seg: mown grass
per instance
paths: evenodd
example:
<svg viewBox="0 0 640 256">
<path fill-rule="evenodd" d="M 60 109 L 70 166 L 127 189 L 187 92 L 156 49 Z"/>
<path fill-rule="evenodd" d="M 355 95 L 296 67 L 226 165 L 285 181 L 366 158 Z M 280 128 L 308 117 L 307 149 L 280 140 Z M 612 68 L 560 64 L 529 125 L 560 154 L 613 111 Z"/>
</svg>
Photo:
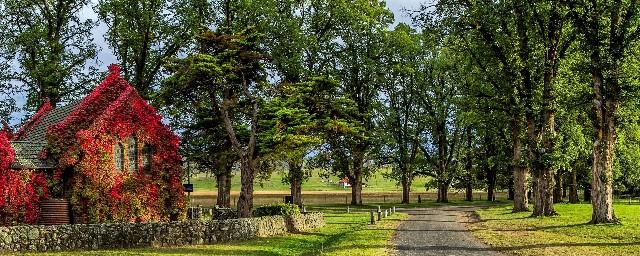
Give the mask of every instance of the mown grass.
<svg viewBox="0 0 640 256">
<path fill-rule="evenodd" d="M 408 215 L 401 213 L 397 213 L 374 225 L 369 224 L 370 219 L 368 213 L 364 211 L 356 211 L 347 214 L 345 208 L 324 207 L 316 207 L 315 210 L 321 210 L 325 212 L 326 226 L 303 234 L 289 234 L 277 237 L 261 238 L 224 244 L 200 246 L 189 246 L 170 248 L 153 248 L 122 250 L 106 250 L 86 252 L 67 252 L 44 255 L 188 255 L 260 255 L 264 256 L 287 255 L 387 255 L 393 248 L 390 242 L 391 237 L 399 224 Z"/>
<path fill-rule="evenodd" d="M 479 221 L 469 225 L 476 236 L 496 249 L 509 255 L 640 255 L 640 205 L 621 204 L 615 204 L 615 212 L 622 224 L 593 225 L 587 224 L 590 220 L 592 208 L 590 204 L 557 204 L 555 207 L 559 215 L 554 217 L 538 218 L 530 216 L 531 212 L 519 213 L 511 213 L 511 206 L 507 206 L 485 209 L 478 211 Z"/>
</svg>

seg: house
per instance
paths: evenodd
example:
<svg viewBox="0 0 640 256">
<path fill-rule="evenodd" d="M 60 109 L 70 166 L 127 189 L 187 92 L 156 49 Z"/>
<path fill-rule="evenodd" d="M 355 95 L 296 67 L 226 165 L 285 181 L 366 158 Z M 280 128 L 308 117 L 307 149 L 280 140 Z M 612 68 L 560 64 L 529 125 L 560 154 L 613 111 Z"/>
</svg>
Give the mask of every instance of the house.
<svg viewBox="0 0 640 256">
<path fill-rule="evenodd" d="M 344 177 L 346 178 L 341 179 L 338 183 L 339 186 L 343 188 L 350 187 L 352 186 L 350 185 L 348 177 Z"/>
<path fill-rule="evenodd" d="M 179 139 L 163 121 L 157 111 L 143 99 L 131 85 L 121 77 L 119 66 L 111 65 L 107 77 L 84 99 L 55 108 L 47 102 L 14 135 L 10 143 L 16 154 L 11 167 L 15 170 L 27 170 L 47 173 L 50 196 L 68 201 L 73 223 L 128 222 L 166 221 L 184 218 L 186 205 L 181 179 L 182 175 L 181 158 L 178 153 Z"/>
</svg>

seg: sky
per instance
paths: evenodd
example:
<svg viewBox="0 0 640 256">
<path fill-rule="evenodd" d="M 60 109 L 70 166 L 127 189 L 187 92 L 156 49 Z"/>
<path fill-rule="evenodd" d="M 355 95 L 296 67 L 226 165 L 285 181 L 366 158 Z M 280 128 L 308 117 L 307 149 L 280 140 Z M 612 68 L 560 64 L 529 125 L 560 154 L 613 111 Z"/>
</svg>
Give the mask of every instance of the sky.
<svg viewBox="0 0 640 256">
<path fill-rule="evenodd" d="M 97 65 L 99 70 L 106 70 L 108 65 L 118 62 L 106 43 L 103 37 L 107 29 L 104 23 L 100 23 L 97 27 L 93 28 L 92 32 L 94 36 L 94 41 L 97 45 L 99 49 L 97 58 L 98 62 L 90 62 L 90 65 Z M 419 8 L 421 3 L 422 3 L 428 0 L 387 0 L 387 6 L 394 14 L 396 24 L 400 22 L 411 24 L 411 19 L 403 10 L 415 10 Z M 96 14 L 91 7 L 85 7 L 80 14 L 81 20 L 90 19 L 97 20 Z M 13 113 L 11 120 L 11 125 L 17 125 L 27 113 L 23 112 Z M 19 108 L 22 108 L 25 102 L 25 95 L 16 95 L 15 99 Z M 95 5 L 95 0 L 93 0 L 91 5 Z"/>
</svg>

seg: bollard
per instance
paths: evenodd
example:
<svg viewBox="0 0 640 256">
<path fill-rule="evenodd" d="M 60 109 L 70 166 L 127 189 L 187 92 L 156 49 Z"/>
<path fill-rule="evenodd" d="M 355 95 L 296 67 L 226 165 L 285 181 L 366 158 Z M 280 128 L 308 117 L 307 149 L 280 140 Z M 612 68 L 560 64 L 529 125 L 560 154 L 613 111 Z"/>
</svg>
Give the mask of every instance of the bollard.
<svg viewBox="0 0 640 256">
<path fill-rule="evenodd" d="M 384 213 L 384 218 L 387 218 L 388 216 L 388 212 L 385 208 Z"/>
<path fill-rule="evenodd" d="M 378 208 L 378 210 L 376 211 L 381 212 L 381 206 L 377 206 Z"/>
<path fill-rule="evenodd" d="M 396 207 L 394 205 L 393 207 L 392 210 L 393 208 L 393 213 L 397 212 L 396 211 Z"/>
<path fill-rule="evenodd" d="M 350 208 L 351 207 L 347 206 L 347 213 L 350 213 Z"/>
<path fill-rule="evenodd" d="M 306 213 L 306 207 L 304 204 L 302 207 L 302 213 Z"/>
<path fill-rule="evenodd" d="M 374 210 L 371 210 L 370 213 L 370 220 L 371 224 L 375 224 L 375 220 L 376 222 L 374 214 Z"/>
<path fill-rule="evenodd" d="M 390 207 L 389 210 L 389 215 L 393 215 L 392 209 Z"/>
<path fill-rule="evenodd" d="M 380 221 L 382 220 L 382 213 L 383 212 L 379 211 L 377 213 L 378 217 L 377 215 L 377 220 Z"/>
</svg>

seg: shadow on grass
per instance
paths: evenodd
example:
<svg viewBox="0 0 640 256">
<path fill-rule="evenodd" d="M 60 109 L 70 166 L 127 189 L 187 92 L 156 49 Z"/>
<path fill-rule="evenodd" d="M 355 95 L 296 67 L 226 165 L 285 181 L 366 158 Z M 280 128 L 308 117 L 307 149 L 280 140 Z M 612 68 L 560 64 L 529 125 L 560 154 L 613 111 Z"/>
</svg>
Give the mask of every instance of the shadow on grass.
<svg viewBox="0 0 640 256">
<path fill-rule="evenodd" d="M 542 249 L 560 247 L 586 247 L 609 246 L 636 246 L 640 245 L 640 242 L 632 242 L 628 243 L 560 243 L 538 244 L 515 246 L 484 247 L 451 246 L 434 246 L 406 245 L 396 246 L 397 249 L 401 251 L 426 252 L 437 252 L 441 251 L 452 252 L 458 251 L 459 252 L 476 253 L 480 252 L 501 251 L 503 252 L 510 251 L 532 249 Z"/>
</svg>

